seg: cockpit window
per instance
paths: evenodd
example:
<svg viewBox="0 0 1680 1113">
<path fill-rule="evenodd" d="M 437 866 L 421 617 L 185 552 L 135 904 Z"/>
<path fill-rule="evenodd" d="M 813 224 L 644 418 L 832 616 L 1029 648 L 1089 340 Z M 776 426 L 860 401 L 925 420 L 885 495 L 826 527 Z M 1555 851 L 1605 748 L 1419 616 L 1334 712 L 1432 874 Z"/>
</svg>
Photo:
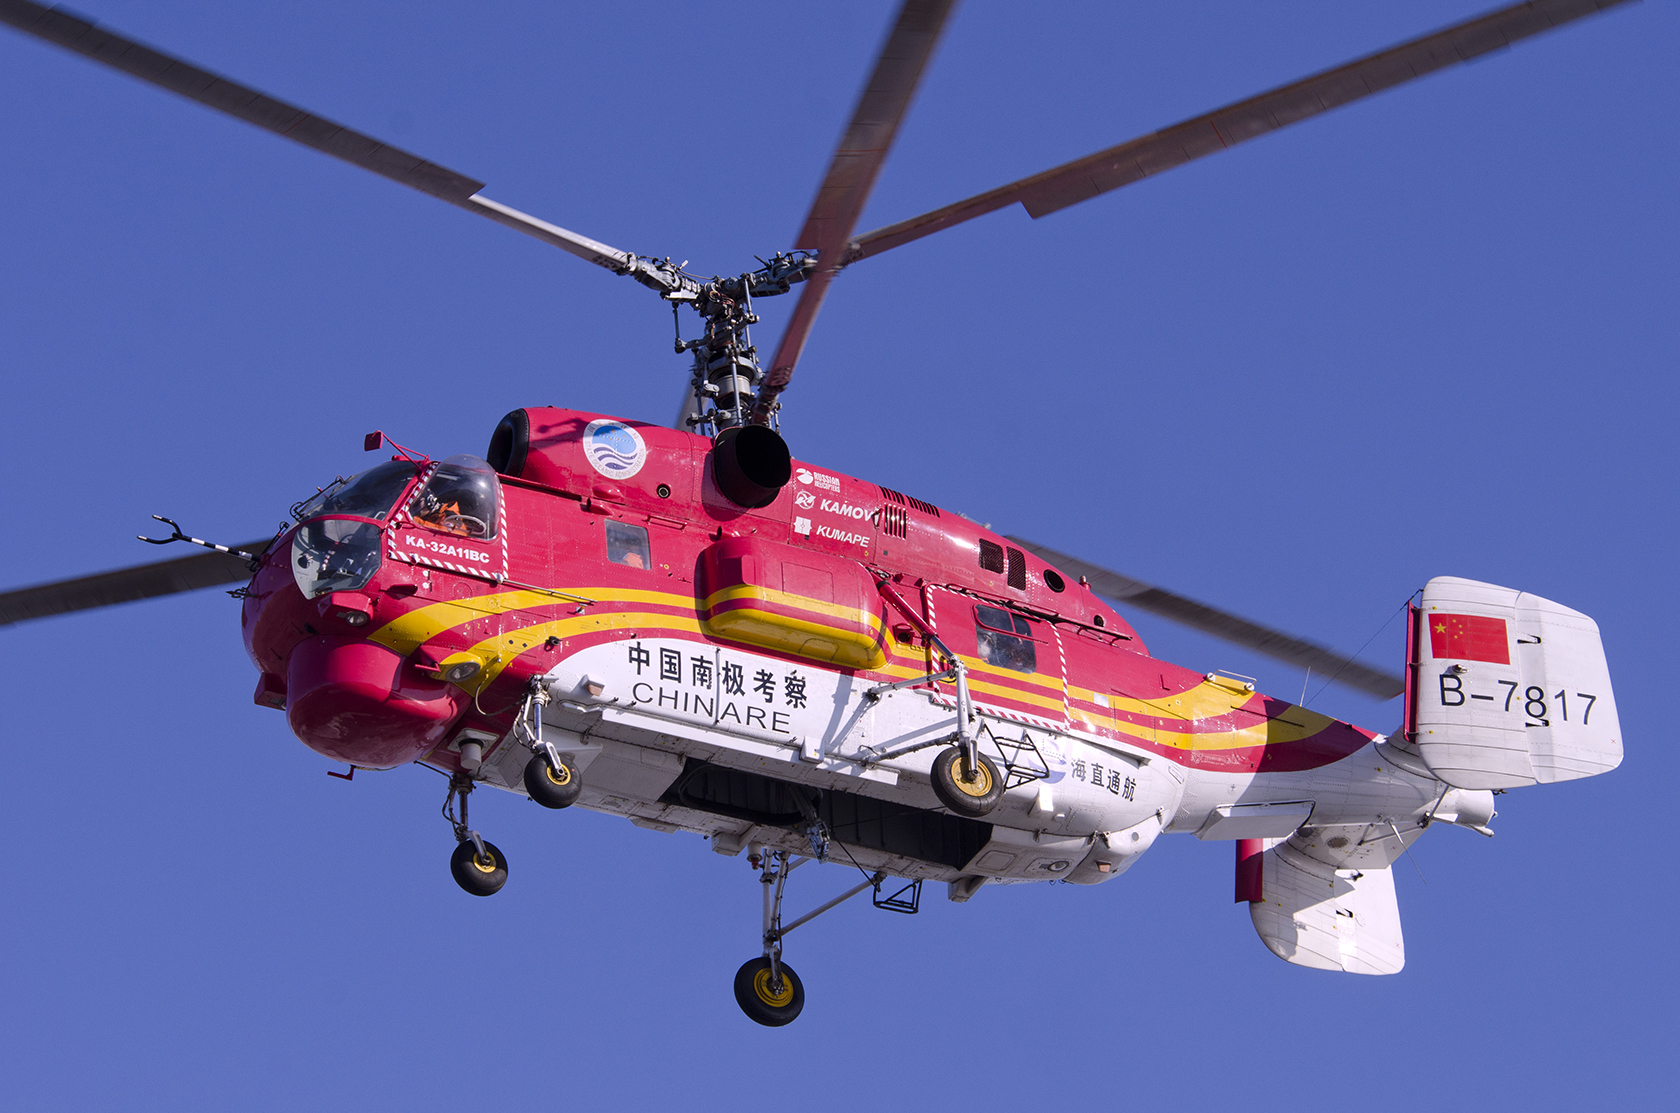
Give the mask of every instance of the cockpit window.
<svg viewBox="0 0 1680 1113">
<path fill-rule="evenodd" d="M 296 518 L 299 522 L 326 515 L 350 515 L 385 520 L 405 488 L 416 475 L 415 466 L 405 461 L 390 461 L 358 474 L 347 480 L 340 479 L 293 509 Z"/>
<path fill-rule="evenodd" d="M 439 464 L 411 504 L 410 514 L 418 523 L 459 536 L 478 539 L 492 538 L 496 535 L 499 486 L 495 473 L 484 460 L 468 455 L 454 455 Z"/>
<path fill-rule="evenodd" d="M 1036 650 L 1032 623 L 1022 616 L 1001 608 L 979 605 L 975 607 L 977 647 L 981 658 L 988 663 L 1001 667 L 1028 673 L 1036 672 Z"/>
</svg>

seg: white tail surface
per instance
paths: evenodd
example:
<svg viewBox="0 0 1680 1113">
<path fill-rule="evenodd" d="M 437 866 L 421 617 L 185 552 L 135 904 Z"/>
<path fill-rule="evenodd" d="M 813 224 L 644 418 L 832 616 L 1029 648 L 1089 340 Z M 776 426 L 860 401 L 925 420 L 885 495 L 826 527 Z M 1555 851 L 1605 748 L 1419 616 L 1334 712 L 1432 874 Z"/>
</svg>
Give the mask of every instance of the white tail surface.
<svg viewBox="0 0 1680 1113">
<path fill-rule="evenodd" d="M 1415 744 L 1425 763 L 1445 783 L 1463 789 L 1501 789 L 1580 778 L 1606 772 L 1620 765 L 1623 751 L 1618 716 L 1598 628 L 1590 617 L 1541 597 L 1494 585 L 1448 576 L 1430 580 L 1422 595 L 1412 695 L 1416 718 Z"/>
<path fill-rule="evenodd" d="M 1250 902 L 1251 919 L 1264 944 L 1277 956 L 1293 964 L 1318 969 L 1371 975 L 1394 974 L 1404 967 L 1404 944 L 1391 869 L 1341 869 L 1311 857 L 1289 841 L 1268 847 L 1262 857 L 1262 900 Z"/>
</svg>

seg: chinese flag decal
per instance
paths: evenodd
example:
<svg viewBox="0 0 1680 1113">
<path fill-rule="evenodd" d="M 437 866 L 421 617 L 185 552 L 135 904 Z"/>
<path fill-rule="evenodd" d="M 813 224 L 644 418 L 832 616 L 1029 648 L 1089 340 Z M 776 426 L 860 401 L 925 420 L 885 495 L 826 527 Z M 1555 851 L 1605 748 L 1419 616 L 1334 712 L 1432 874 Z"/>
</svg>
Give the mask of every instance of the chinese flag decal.
<svg viewBox="0 0 1680 1113">
<path fill-rule="evenodd" d="M 1435 613 L 1428 617 L 1432 656 L 1437 659 L 1454 659 L 1510 664 L 1507 625 L 1505 619 L 1479 616 Z"/>
</svg>

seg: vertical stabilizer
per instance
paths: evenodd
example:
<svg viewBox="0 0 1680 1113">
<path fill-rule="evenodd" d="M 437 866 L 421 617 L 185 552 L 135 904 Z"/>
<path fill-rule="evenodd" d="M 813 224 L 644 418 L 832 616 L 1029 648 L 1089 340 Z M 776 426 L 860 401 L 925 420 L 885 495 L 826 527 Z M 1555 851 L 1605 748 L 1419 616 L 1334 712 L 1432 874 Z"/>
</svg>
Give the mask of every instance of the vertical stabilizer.
<svg viewBox="0 0 1680 1113">
<path fill-rule="evenodd" d="M 1463 789 L 1500 789 L 1579 778 L 1613 770 L 1622 760 L 1622 742 L 1616 708 L 1598 628 L 1591 618 L 1552 601 L 1504 587 L 1451 577 L 1438 577 L 1424 588 L 1411 656 L 1410 705 L 1416 720 L 1412 740 L 1427 766 L 1444 782 Z"/>
<path fill-rule="evenodd" d="M 1272 844 L 1260 857 L 1260 900 L 1250 902 L 1251 919 L 1264 944 L 1277 956 L 1293 964 L 1318 969 L 1373 975 L 1398 973 L 1404 966 L 1404 944 L 1391 869 L 1340 869 L 1309 856 L 1292 839 Z"/>
</svg>

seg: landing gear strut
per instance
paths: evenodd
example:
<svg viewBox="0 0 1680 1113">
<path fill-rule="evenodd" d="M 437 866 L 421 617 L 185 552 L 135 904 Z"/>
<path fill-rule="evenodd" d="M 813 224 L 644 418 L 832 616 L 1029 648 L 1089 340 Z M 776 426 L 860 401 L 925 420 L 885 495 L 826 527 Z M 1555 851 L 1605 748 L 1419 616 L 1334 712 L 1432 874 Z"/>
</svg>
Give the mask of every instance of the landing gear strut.
<svg viewBox="0 0 1680 1113">
<path fill-rule="evenodd" d="M 507 881 L 508 869 L 507 862 L 501 851 L 468 826 L 467 800 L 474 786 L 472 779 L 464 774 L 456 774 L 451 779 L 442 814 L 452 825 L 458 844 L 450 860 L 451 874 L 462 889 L 475 896 L 489 896 L 499 891 Z M 459 819 L 455 813 L 455 802 L 459 798 Z"/>
<path fill-rule="evenodd" d="M 541 677 L 533 677 L 514 732 L 533 754 L 523 770 L 523 783 L 531 799 L 542 806 L 553 809 L 562 809 L 574 803 L 581 793 L 582 785 L 578 772 L 554 746 L 542 738 L 542 710 L 552 699 Z"/>
<path fill-rule="evenodd" d="M 787 933 L 867 889 L 873 888 L 878 892 L 887 874 L 881 872 L 785 926 L 781 921 L 781 907 L 787 879 L 792 870 L 814 859 L 793 857 L 787 852 L 755 846 L 751 849 L 749 861 L 762 872 L 764 920 L 762 956 L 750 960 L 739 968 L 734 980 L 734 991 L 738 1004 L 750 1019 L 764 1026 L 783 1026 L 797 1018 L 803 1007 L 805 995 L 801 981 L 791 967 L 782 961 L 782 940 Z"/>
</svg>

